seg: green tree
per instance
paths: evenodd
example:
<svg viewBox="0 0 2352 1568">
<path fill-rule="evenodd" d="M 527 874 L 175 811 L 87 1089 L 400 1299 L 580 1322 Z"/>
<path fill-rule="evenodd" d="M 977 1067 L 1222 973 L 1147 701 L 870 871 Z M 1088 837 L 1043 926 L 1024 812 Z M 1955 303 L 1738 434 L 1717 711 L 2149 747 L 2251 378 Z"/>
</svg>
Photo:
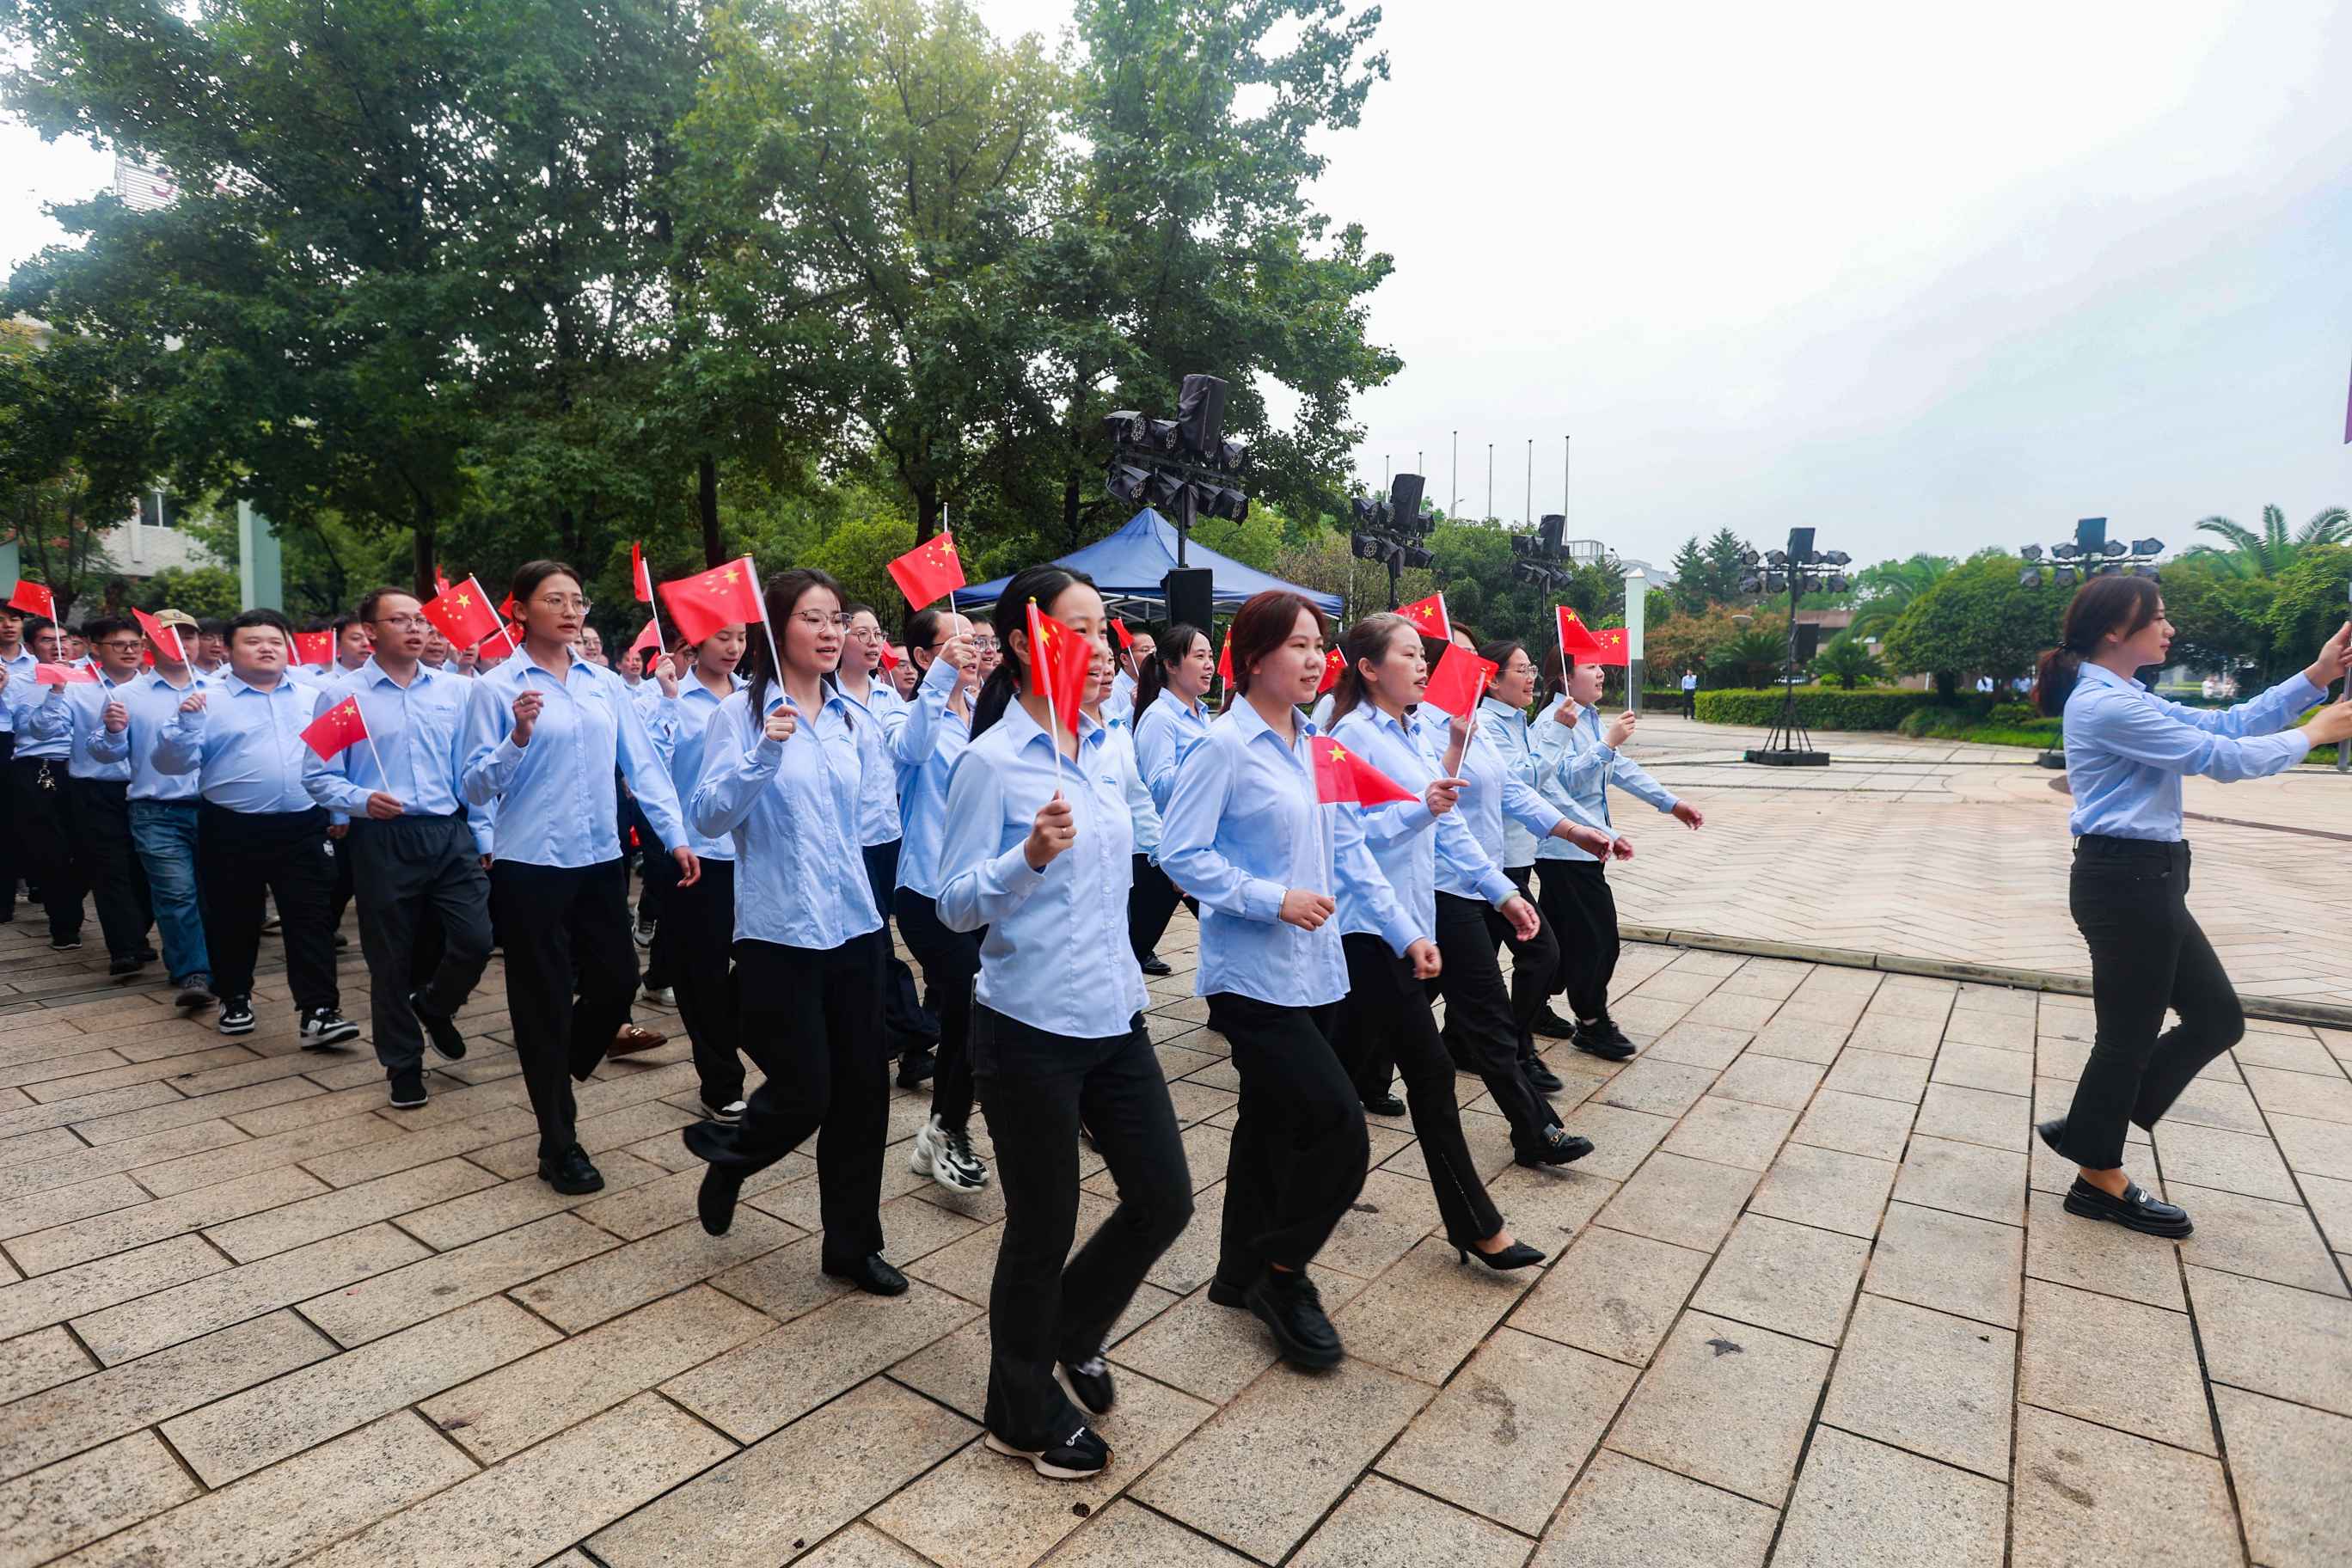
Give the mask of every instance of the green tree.
<svg viewBox="0 0 2352 1568">
<path fill-rule="evenodd" d="M 1785 669 L 1789 645 L 1784 628 L 1778 632 L 1751 625 L 1739 630 L 1710 650 L 1707 666 L 1709 683 L 1720 687 L 1758 688 L 1775 682 Z"/>
<path fill-rule="evenodd" d="M 101 535 L 128 518 L 152 480 L 156 458 L 152 427 L 141 399 L 124 390 L 120 358 L 110 344 L 96 339 L 58 333 L 45 346 L 29 331 L 14 325 L 0 332 L 0 539 L 17 543 L 23 574 L 51 588 L 61 616 L 112 573 Z"/>
<path fill-rule="evenodd" d="M 166 567 L 135 586 L 131 601 L 140 608 L 152 612 L 167 608 L 176 609 L 196 617 L 232 618 L 242 608 L 238 578 L 233 571 L 217 565 L 189 568 Z"/>
<path fill-rule="evenodd" d="M 1882 638 L 1914 602 L 1929 589 L 1957 564 L 1951 558 L 1922 552 L 1901 561 L 1885 562 L 1864 568 L 1853 579 L 1858 606 L 1847 629 L 1850 635 L 1861 639 Z"/>
<path fill-rule="evenodd" d="M 2265 683 L 2274 683 L 2309 662 L 2317 649 L 2348 619 L 2345 584 L 2352 578 L 2352 548 L 2341 543 L 2309 543 L 2299 549 L 2295 558 L 2275 577 L 2275 595 L 2260 618 L 2272 637 L 2272 654 L 2261 674 Z"/>
<path fill-rule="evenodd" d="M 2293 654 L 2278 650 L 2271 612 L 2280 589 L 2280 577 L 2238 572 L 2228 554 L 2216 551 L 2192 551 L 2164 566 L 2161 584 L 2167 614 L 2175 627 L 2172 658 L 2191 668 L 2263 680 Z"/>
<path fill-rule="evenodd" d="M 1838 636 L 1822 647 L 1811 668 L 1813 678 L 1849 690 L 1886 679 L 1885 666 L 1866 644 L 1848 632 Z"/>
<path fill-rule="evenodd" d="M 2072 593 L 2049 583 L 2029 587 L 2019 581 L 2023 563 L 2018 557 L 1988 552 L 1942 575 L 1897 618 L 1884 638 L 1884 657 L 1890 668 L 1931 674 L 1941 695 L 1951 696 L 1960 678 L 1986 674 L 2004 679 L 2027 672 L 2041 651 L 2055 645 L 2063 608 Z"/>
<path fill-rule="evenodd" d="M 2222 516 L 2210 516 L 2198 521 L 2196 529 L 2225 539 L 2231 548 L 2222 551 L 2203 543 L 2191 548 L 2189 556 L 2215 556 L 2234 575 L 2244 577 L 2273 577 L 2286 572 L 2305 552 L 2315 547 L 2342 543 L 2352 531 L 2352 516 L 2342 507 L 2325 508 L 2309 518 L 2302 527 L 2290 534 L 2283 509 L 2268 504 L 2263 510 L 2263 528 L 2259 533 Z"/>
<path fill-rule="evenodd" d="M 1693 535 L 1685 540 L 1669 562 L 1668 568 L 1675 579 L 1669 594 L 1677 608 L 1688 613 L 1703 611 L 1711 601 L 1710 592 L 1713 583 L 1710 570 L 1696 536 Z"/>
</svg>

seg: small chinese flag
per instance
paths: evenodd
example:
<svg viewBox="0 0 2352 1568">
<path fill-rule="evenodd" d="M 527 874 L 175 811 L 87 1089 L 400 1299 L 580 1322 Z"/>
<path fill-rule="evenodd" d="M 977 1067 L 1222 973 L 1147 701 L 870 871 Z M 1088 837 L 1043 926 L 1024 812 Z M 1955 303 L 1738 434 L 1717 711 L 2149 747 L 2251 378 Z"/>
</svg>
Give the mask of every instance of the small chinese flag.
<svg viewBox="0 0 2352 1568">
<path fill-rule="evenodd" d="M 469 575 L 462 584 L 445 590 L 421 607 L 421 612 L 442 634 L 453 647 L 472 648 L 499 634 L 501 624 L 477 579 Z"/>
<path fill-rule="evenodd" d="M 1328 735 L 1310 736 L 1318 802 L 1325 804 L 1349 803 L 1367 805 L 1419 799 Z"/>
<path fill-rule="evenodd" d="M 444 569 L 436 563 L 435 569 L 435 583 L 436 595 L 447 593 L 451 586 Z"/>
<path fill-rule="evenodd" d="M 53 621 L 57 619 L 53 593 L 47 585 L 20 579 L 16 584 L 8 604 L 10 607 Z"/>
<path fill-rule="evenodd" d="M 900 662 L 900 658 L 895 647 L 886 640 L 880 645 L 879 657 L 880 667 L 886 673 L 894 671 Z"/>
<path fill-rule="evenodd" d="M 748 555 L 694 576 L 659 584 L 660 598 L 670 611 L 678 634 L 688 643 L 700 644 L 726 625 L 763 622 L 764 611 L 752 559 Z"/>
<path fill-rule="evenodd" d="M 632 542 L 633 588 L 636 601 L 650 604 L 654 604 L 653 583 L 648 566 L 643 556 L 640 543 Z"/>
<path fill-rule="evenodd" d="M 966 585 L 966 577 L 951 534 L 944 531 L 888 563 L 887 570 L 914 609 L 919 610 Z"/>
<path fill-rule="evenodd" d="M 1118 649 L 1122 652 L 1131 652 L 1134 645 L 1134 638 L 1121 618 L 1113 616 L 1109 624 Z"/>
<path fill-rule="evenodd" d="M 330 629 L 315 632 L 299 632 L 295 634 L 298 662 L 310 665 L 327 666 L 334 661 L 335 633 Z"/>
<path fill-rule="evenodd" d="M 1598 659 L 1602 650 L 1601 644 L 1570 605 L 1556 606 L 1556 618 L 1559 645 L 1564 655 L 1590 661 Z"/>
<path fill-rule="evenodd" d="M 96 683 L 99 678 L 95 670 L 86 667 L 44 663 L 37 663 L 34 679 L 36 685 L 53 686 L 73 683 Z"/>
<path fill-rule="evenodd" d="M 153 647 L 163 650 L 173 660 L 184 663 L 187 657 L 177 627 L 164 625 L 148 613 L 134 607 L 132 613 L 146 637 Z"/>
<path fill-rule="evenodd" d="M 343 750 L 368 738 L 367 729 L 355 697 L 347 697 L 320 713 L 300 733 L 300 738 L 322 761 L 331 760 Z"/>
<path fill-rule="evenodd" d="M 501 623 L 513 623 L 519 621 L 516 603 L 510 592 L 501 602 L 498 608 L 498 614 Z"/>
<path fill-rule="evenodd" d="M 1593 635 L 1599 650 L 1592 656 L 1592 662 L 1604 666 L 1627 667 L 1629 663 L 1629 645 L 1627 630 L 1622 627 L 1601 628 Z"/>
<path fill-rule="evenodd" d="M 1423 700 L 1457 717 L 1474 713 L 1496 665 L 1449 641 L 1426 683 Z"/>
<path fill-rule="evenodd" d="M 1327 648 L 1324 658 L 1324 668 L 1318 688 L 1318 696 L 1332 690 L 1347 666 L 1345 656 L 1337 647 Z"/>
<path fill-rule="evenodd" d="M 1056 723 L 1074 729 L 1092 677 L 1092 650 L 1087 638 L 1056 620 L 1043 615 L 1033 599 L 1026 607 L 1026 628 L 1030 644 L 1029 691 L 1045 698 Z"/>
<path fill-rule="evenodd" d="M 1216 668 L 1218 676 L 1230 688 L 1234 679 L 1231 646 L 1232 642 L 1232 625 L 1228 623 L 1219 654 Z"/>
<path fill-rule="evenodd" d="M 1452 638 L 1453 630 L 1442 591 L 1402 608 L 1396 612 L 1412 622 L 1423 637 L 1444 640 Z"/>
<path fill-rule="evenodd" d="M 648 651 L 658 658 L 661 652 L 660 643 L 655 621 L 650 619 L 630 646 L 626 655 L 634 660 Z M 642 663 L 638 666 L 642 670 L 650 667 Z"/>
</svg>

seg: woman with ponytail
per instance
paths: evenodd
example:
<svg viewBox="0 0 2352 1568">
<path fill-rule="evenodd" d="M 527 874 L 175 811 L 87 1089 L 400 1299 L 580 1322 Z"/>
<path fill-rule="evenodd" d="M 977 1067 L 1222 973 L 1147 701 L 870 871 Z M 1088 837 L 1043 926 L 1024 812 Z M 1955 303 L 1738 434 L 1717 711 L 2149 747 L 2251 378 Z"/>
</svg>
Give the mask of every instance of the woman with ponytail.
<svg viewBox="0 0 2352 1568">
<path fill-rule="evenodd" d="M 2304 760 L 2314 745 L 2352 738 L 2352 701 L 2332 705 L 2298 730 L 2293 724 L 2352 663 L 2352 623 L 2336 632 L 2308 668 L 2253 700 L 2226 710 L 2194 710 L 2155 698 L 2133 672 L 2164 664 L 2174 634 L 2153 579 L 2117 575 L 2094 578 L 2076 593 L 2064 616 L 2061 646 L 2042 657 L 2035 698 L 2044 715 L 2062 716 L 2074 839 L 2069 905 L 2091 953 L 2096 1035 L 2066 1115 L 2038 1125 L 2042 1142 L 2080 1169 L 2063 1203 L 2068 1212 L 2165 1237 L 2187 1237 L 2193 1227 L 2183 1208 L 2152 1198 L 2122 1169 L 2127 1125 L 2151 1131 L 2194 1077 L 2243 1035 L 2243 1012 L 2218 957 L 2185 905 L 2191 860 L 2182 832 L 2182 776 L 2194 773 L 2225 782 L 2276 773 Z M 2159 1034 L 2168 1007 L 2181 1021 Z"/>
<path fill-rule="evenodd" d="M 1132 727 L 1138 770 L 1158 812 L 1164 819 L 1180 763 L 1189 751 L 1208 736 L 1210 716 L 1204 700 L 1214 675 L 1214 655 L 1207 634 L 1185 623 L 1174 623 L 1156 643 L 1153 656 L 1144 660 L 1136 692 Z M 1128 925 L 1130 944 L 1145 974 L 1167 975 L 1172 968 L 1156 955 L 1156 946 L 1182 895 L 1158 863 L 1158 855 L 1138 850 Z"/>
<path fill-rule="evenodd" d="M 1056 566 L 1016 574 L 993 613 L 1004 660 L 983 689 L 971 743 L 949 780 L 937 913 L 949 930 L 983 933 L 970 1042 L 977 1087 L 992 1136 L 1006 1212 L 990 1300 L 990 1373 L 983 1415 L 986 1445 L 1052 1479 L 1086 1479 L 1108 1467 L 1111 1453 L 1053 1377 L 1058 1362 L 1080 1402 L 1097 1416 L 1112 1408 L 1116 1391 L 1102 1352 L 1112 1324 L 1192 1215 L 1192 1183 L 1165 1079 L 1141 1018 L 1148 996 L 1132 954 L 1110 939 L 1128 905 L 1133 838 L 1127 780 L 1104 726 L 1022 689 L 1037 656 L 1027 631 L 1030 607 L 1084 643 L 1108 679 L 1108 616 L 1092 584 Z M 1081 1114 L 1116 1182 L 1119 1205 L 1075 1255 Z"/>
<path fill-rule="evenodd" d="M 863 870 L 860 835 L 865 751 L 856 725 L 869 723 L 834 683 L 848 627 L 835 583 L 819 571 L 793 568 L 771 576 L 762 595 L 767 634 L 751 638 L 749 685 L 722 700 L 706 726 L 704 760 L 688 811 L 697 833 L 730 837 L 735 852 L 734 952 L 743 1037 L 760 1043 L 766 1077 L 734 1126 L 701 1121 L 684 1130 L 686 1147 L 709 1163 L 699 1191 L 698 1217 L 711 1236 L 728 1232 L 742 1183 L 820 1131 L 817 1153 L 824 1271 L 874 1295 L 903 1294 L 907 1279 L 884 1259 L 878 1206 L 889 1088 L 882 1036 L 882 924 Z"/>
</svg>

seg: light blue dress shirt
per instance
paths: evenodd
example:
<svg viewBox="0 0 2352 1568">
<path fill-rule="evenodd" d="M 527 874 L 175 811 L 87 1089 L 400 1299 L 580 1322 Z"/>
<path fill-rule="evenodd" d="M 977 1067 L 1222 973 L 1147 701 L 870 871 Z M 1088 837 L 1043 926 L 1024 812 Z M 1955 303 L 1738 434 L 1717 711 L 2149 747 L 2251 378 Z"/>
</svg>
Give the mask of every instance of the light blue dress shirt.
<svg viewBox="0 0 2352 1568">
<path fill-rule="evenodd" d="M 1552 761 L 1550 773 L 1557 793 L 1548 792 L 1575 821 L 1614 835 L 1607 801 L 1607 789 L 1612 784 L 1663 813 L 1671 812 L 1679 800 L 1626 755 L 1605 743 L 1602 726 L 1596 709 L 1582 706 L 1574 725 L 1561 726 L 1553 716 L 1563 698 L 1548 708 L 1537 723 L 1565 737 Z M 1598 858 L 1567 840 L 1549 839 L 1537 847 L 1539 859 L 1591 862 Z"/>
<path fill-rule="evenodd" d="M 862 847 L 885 845 L 904 837 L 896 775 L 887 742 L 889 723 L 905 712 L 906 704 L 878 669 L 869 679 L 865 697 L 858 698 L 841 689 L 856 717 L 857 736 L 864 757 L 864 772 L 861 786 L 859 842 Z"/>
<path fill-rule="evenodd" d="M 1101 706 L 1106 722 L 1113 719 L 1132 721 L 1138 686 L 1137 679 L 1123 668 L 1115 672 L 1112 687 Z"/>
<path fill-rule="evenodd" d="M 479 853 L 492 853 L 491 824 L 487 809 L 465 800 L 462 784 L 472 685 L 463 678 L 420 664 L 405 689 L 371 657 L 320 698 L 320 712 L 349 698 L 356 698 L 369 737 L 323 762 L 313 754 L 307 762 L 303 784 L 317 804 L 352 816 L 364 816 L 369 795 L 380 791 L 398 797 L 409 816 L 450 816 L 464 808 Z"/>
<path fill-rule="evenodd" d="M 892 718 L 885 737 L 900 808 L 903 836 L 898 864 L 898 885 L 937 901 L 940 886 L 940 856 L 945 834 L 948 795 L 952 770 L 971 742 L 969 718 L 956 714 L 949 705 L 961 674 L 944 659 L 935 659 L 917 689 L 915 699 Z"/>
<path fill-rule="evenodd" d="M 1402 933 L 1407 922 L 1364 839 L 1358 806 L 1319 805 L 1308 747 L 1320 738 L 1310 722 L 1299 721 L 1294 743 L 1286 746 L 1244 698 L 1213 722 L 1209 737 L 1184 758 L 1164 821 L 1160 861 L 1172 879 L 1203 904 L 1196 994 L 1236 994 L 1276 1005 L 1304 1007 L 1337 1003 L 1349 989 L 1337 918 L 1310 932 L 1279 921 L 1283 898 L 1293 888 L 1338 898 L 1341 882 L 1353 882 L 1383 929 Z"/>
<path fill-rule="evenodd" d="M 828 684 L 824 702 L 814 717 L 799 712 L 793 734 L 783 742 L 770 740 L 751 718 L 751 690 L 739 691 L 721 702 L 705 728 L 702 767 L 689 804 L 696 831 L 731 837 L 738 868 L 735 889 L 736 937 L 803 949 L 829 951 L 882 924 L 863 864 L 859 832 L 866 752 L 857 729 L 873 726 L 873 718 Z M 772 682 L 765 688 L 767 714 L 784 705 L 783 695 Z"/>
<path fill-rule="evenodd" d="M 50 689 L 58 694 L 26 710 L 19 738 L 39 744 L 63 734 L 68 745 L 68 773 L 72 778 L 105 782 L 128 782 L 132 770 L 123 733 L 108 737 L 102 724 L 105 704 L 126 695 L 138 678 L 118 684 L 100 668 L 97 681 Z"/>
<path fill-rule="evenodd" d="M 1481 888 L 1483 896 L 1498 907 L 1517 890 L 1476 845 L 1458 805 L 1443 816 L 1433 816 L 1423 800 L 1390 803 L 1363 810 L 1360 821 L 1365 838 L 1408 921 L 1404 942 L 1435 936 L 1435 893 L 1440 863 L 1448 864 L 1455 880 Z M 1338 721 L 1330 735 L 1404 788 L 1422 794 L 1441 774 L 1442 758 L 1429 754 L 1429 734 L 1417 724 L 1391 716 L 1365 701 Z M 1380 910 L 1345 885 L 1339 899 L 1339 917 L 1345 933 L 1380 935 L 1395 946 L 1396 932 L 1380 924 Z"/>
<path fill-rule="evenodd" d="M 676 791 L 643 717 L 618 675 L 574 657 L 562 680 L 531 659 L 527 647 L 469 684 L 461 791 L 468 805 L 495 808 L 495 855 L 503 861 L 576 869 L 620 858 L 614 773 L 617 766 L 663 846 L 674 848 L 688 843 Z M 513 701 L 526 689 L 540 692 L 543 702 L 528 745 L 518 747 L 511 739 Z"/>
<path fill-rule="evenodd" d="M 660 698 L 656 681 L 643 683 L 656 688 L 656 698 L 647 706 L 650 731 L 667 760 L 672 781 L 681 802 L 689 805 L 700 779 L 709 725 L 723 701 L 690 672 L 679 680 L 679 695 L 674 699 Z M 689 847 L 702 858 L 732 861 L 736 856 L 732 836 L 705 834 L 697 829 L 690 808 L 685 813 Z M 742 690 L 746 681 L 730 674 L 731 691 Z"/>
<path fill-rule="evenodd" d="M 2086 661 L 2062 713 L 2064 752 L 2073 803 L 2070 832 L 2174 843 L 2182 840 L 2182 775 L 2194 773 L 2227 782 L 2274 774 L 2305 760 L 2312 747 L 2309 735 L 2292 728 L 2302 710 L 2324 700 L 2326 692 L 2299 673 L 2248 701 L 2222 710 L 2189 708 L 2157 698 L 2145 685 Z"/>
<path fill-rule="evenodd" d="M 7 686 L 0 690 L 0 733 L 13 732 L 15 709 L 30 695 L 37 700 L 38 695 L 33 689 L 33 673 L 40 660 L 26 647 L 17 655 L 0 660 L 0 668 L 7 672 Z"/>
<path fill-rule="evenodd" d="M 16 760 L 65 760 L 71 752 L 70 727 L 55 716 L 46 724 L 37 717 L 43 707 L 49 704 L 52 692 L 67 689 L 36 685 L 31 673 L 40 661 L 28 654 L 29 662 L 20 671 L 12 661 L 8 686 L 0 697 L 7 706 L 16 737 L 13 755 Z M 58 715 L 65 713 L 62 699 L 55 705 Z"/>
<path fill-rule="evenodd" d="M 1476 712 L 1476 721 L 1514 773 L 1557 807 L 1543 785 L 1544 754 L 1538 745 L 1541 735 L 1530 728 L 1526 712 L 1492 697 L 1481 698 Z M 1538 857 L 1538 838 L 1516 818 L 1507 818 L 1503 824 L 1503 865 L 1507 868 L 1530 867 Z"/>
<path fill-rule="evenodd" d="M 1507 816 L 1540 838 L 1549 835 L 1564 815 L 1515 772 L 1511 763 L 1474 719 L 1458 776 L 1466 781 L 1456 807 L 1487 861 L 1498 868 L 1504 862 L 1503 826 Z M 1425 704 L 1416 710 L 1416 721 L 1431 752 L 1442 761 L 1449 746 L 1452 716 Z M 1463 874 L 1460 865 L 1442 859 L 1437 868 L 1437 891 L 1499 904 L 1479 884 Z"/>
<path fill-rule="evenodd" d="M 127 727 L 119 736 L 100 733 L 93 739 L 92 751 L 99 754 L 119 753 L 131 763 L 129 799 L 170 803 L 193 803 L 198 796 L 199 778 L 194 773 L 168 774 L 156 768 L 154 752 L 163 732 L 176 719 L 179 706 L 193 689 L 215 693 L 221 682 L 195 672 L 190 667 L 187 685 L 173 686 L 159 670 L 148 670 L 124 689 L 123 700 L 130 719 Z"/>
<path fill-rule="evenodd" d="M 986 926 L 974 997 L 994 1011 L 1065 1039 L 1099 1039 L 1126 1034 L 1147 1003 L 1146 987 L 1126 936 L 1133 844 L 1125 779 L 1108 730 L 1081 714 L 1077 757 L 1059 759 L 1048 736 L 1017 700 L 1008 703 L 1000 721 L 967 747 L 950 781 L 938 901 L 940 919 L 950 929 L 968 932 Z M 1037 812 L 1059 789 L 1071 806 L 1076 837 L 1042 872 L 1030 868 L 1022 848 Z"/>
<path fill-rule="evenodd" d="M 1164 819 L 1178 770 L 1188 752 L 1209 737 L 1211 716 L 1205 705 L 1189 703 L 1171 690 L 1162 690 L 1134 724 L 1134 741 L 1139 770 Z"/>
<path fill-rule="evenodd" d="M 251 686 L 232 670 L 211 683 L 205 708 L 192 713 L 176 711 L 160 733 L 152 755 L 158 773 L 197 775 L 201 798 L 217 806 L 246 814 L 293 814 L 317 809 L 303 783 L 306 763 L 315 755 L 300 737 L 323 705 L 333 702 L 312 687 L 282 679 L 268 688 Z"/>
<path fill-rule="evenodd" d="M 1163 828 L 1160 811 L 1140 774 L 1130 721 L 1127 718 L 1108 716 L 1107 710 L 1099 721 L 1108 732 L 1104 745 L 1120 772 L 1122 789 L 1132 822 L 1135 853 L 1145 855 L 1156 866 Z"/>
</svg>

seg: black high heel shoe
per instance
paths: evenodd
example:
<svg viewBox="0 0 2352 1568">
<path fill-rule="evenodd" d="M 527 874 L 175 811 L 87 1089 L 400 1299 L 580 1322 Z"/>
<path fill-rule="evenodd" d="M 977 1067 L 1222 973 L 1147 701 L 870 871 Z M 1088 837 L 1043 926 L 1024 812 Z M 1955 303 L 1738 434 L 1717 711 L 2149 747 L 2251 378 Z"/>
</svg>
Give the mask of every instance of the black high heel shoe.
<svg viewBox="0 0 2352 1568">
<path fill-rule="evenodd" d="M 1492 1254 L 1457 1245 L 1457 1261 L 1465 1263 L 1473 1257 L 1491 1269 L 1497 1271 L 1511 1271 L 1544 1262 L 1545 1254 L 1522 1242 L 1514 1242 L 1510 1247 Z"/>
</svg>

